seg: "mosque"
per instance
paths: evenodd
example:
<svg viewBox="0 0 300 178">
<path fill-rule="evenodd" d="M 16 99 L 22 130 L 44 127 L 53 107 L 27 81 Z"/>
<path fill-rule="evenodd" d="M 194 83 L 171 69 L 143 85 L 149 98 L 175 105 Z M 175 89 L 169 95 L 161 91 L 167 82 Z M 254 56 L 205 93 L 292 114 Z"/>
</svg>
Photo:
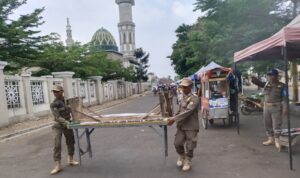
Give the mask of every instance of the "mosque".
<svg viewBox="0 0 300 178">
<path fill-rule="evenodd" d="M 97 51 L 101 50 L 106 52 L 109 59 L 116 60 L 120 60 L 123 65 L 126 68 L 132 65 L 137 64 L 137 61 L 134 55 L 135 48 L 135 25 L 132 19 L 132 6 L 134 6 L 135 2 L 134 0 L 115 0 L 115 2 L 119 7 L 119 21 L 118 26 L 120 43 L 119 41 L 120 48 L 120 52 L 116 42 L 114 38 L 110 32 L 104 28 L 101 28 L 94 33 L 90 42 L 89 43 L 91 51 Z M 74 44 L 74 41 L 72 37 L 72 33 L 71 26 L 67 18 L 66 35 L 67 33 L 66 46 L 70 46 Z"/>
</svg>

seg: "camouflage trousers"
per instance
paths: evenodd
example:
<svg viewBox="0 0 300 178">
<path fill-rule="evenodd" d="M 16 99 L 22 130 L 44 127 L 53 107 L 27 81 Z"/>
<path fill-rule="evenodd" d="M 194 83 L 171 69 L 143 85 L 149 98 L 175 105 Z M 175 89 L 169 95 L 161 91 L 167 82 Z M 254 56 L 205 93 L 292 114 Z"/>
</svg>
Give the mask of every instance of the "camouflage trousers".
<svg viewBox="0 0 300 178">
<path fill-rule="evenodd" d="M 180 155 L 185 155 L 190 158 L 193 158 L 193 152 L 197 145 L 197 137 L 198 131 L 189 130 L 185 130 L 177 129 L 177 131 L 175 135 L 174 145 L 177 153 Z"/>
<path fill-rule="evenodd" d="M 280 103 L 269 106 L 264 105 L 264 114 L 263 112 L 265 131 L 266 129 L 266 135 L 269 137 L 273 137 L 277 138 L 279 137 L 281 133 L 282 117 L 282 106 Z"/>
<path fill-rule="evenodd" d="M 68 155 L 73 156 L 74 154 L 74 145 L 75 143 L 73 131 L 72 129 L 68 129 L 64 127 L 52 127 L 54 138 L 54 144 L 53 155 L 54 161 L 60 161 L 61 159 L 61 149 L 62 135 L 66 136 L 65 137 L 67 147 L 68 151 Z"/>
</svg>

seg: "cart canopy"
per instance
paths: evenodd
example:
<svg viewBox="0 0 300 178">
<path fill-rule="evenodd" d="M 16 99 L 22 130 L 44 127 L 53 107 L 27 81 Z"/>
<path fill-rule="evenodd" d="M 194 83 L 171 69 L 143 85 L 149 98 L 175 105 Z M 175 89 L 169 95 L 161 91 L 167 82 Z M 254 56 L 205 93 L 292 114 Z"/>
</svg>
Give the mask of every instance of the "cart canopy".
<svg viewBox="0 0 300 178">
<path fill-rule="evenodd" d="M 209 72 L 210 71 L 215 71 L 215 69 L 220 69 L 220 71 L 228 72 L 232 70 L 229 68 L 224 67 L 214 62 L 209 63 L 207 66 L 201 68 L 201 69 L 196 73 L 200 79 L 202 75 L 203 76 L 204 74 Z"/>
</svg>

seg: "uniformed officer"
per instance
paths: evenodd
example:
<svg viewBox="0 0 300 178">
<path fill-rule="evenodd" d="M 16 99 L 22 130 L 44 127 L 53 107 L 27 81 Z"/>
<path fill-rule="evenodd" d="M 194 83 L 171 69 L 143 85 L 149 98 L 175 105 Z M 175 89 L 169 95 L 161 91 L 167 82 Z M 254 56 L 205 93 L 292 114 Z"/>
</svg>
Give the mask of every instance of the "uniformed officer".
<svg viewBox="0 0 300 178">
<path fill-rule="evenodd" d="M 198 111 L 198 105 L 199 101 L 197 96 L 192 94 L 191 90 L 193 82 L 188 78 L 183 78 L 180 85 L 182 87 L 183 97 L 181 101 L 180 100 L 179 110 L 176 116 L 168 119 L 168 125 L 172 125 L 175 121 L 177 124 L 177 131 L 175 135 L 174 145 L 177 153 L 180 155 L 177 161 L 177 166 L 182 168 L 183 171 L 187 171 L 191 169 L 191 160 L 193 157 L 194 148 L 195 150 L 197 143 L 197 135 L 199 130 Z"/>
<path fill-rule="evenodd" d="M 55 97 L 55 100 L 51 103 L 50 107 L 52 112 L 54 116 L 54 124 L 52 127 L 53 132 L 54 136 L 54 150 L 53 157 L 55 162 L 55 166 L 53 170 L 52 169 L 51 174 L 55 174 L 61 171 L 62 169 L 61 162 L 61 145 L 62 135 L 63 133 L 65 137 L 68 150 L 68 159 L 67 163 L 72 166 L 78 165 L 79 163 L 73 159 L 74 151 L 74 142 L 75 144 L 73 132 L 72 130 L 67 128 L 66 125 L 71 119 L 71 108 L 66 105 L 63 93 L 63 88 L 60 86 L 54 86 L 53 90 L 52 91 Z"/>
<path fill-rule="evenodd" d="M 280 149 L 279 138 L 281 132 L 282 118 L 282 114 L 285 115 L 287 114 L 286 91 L 287 89 L 284 83 L 280 82 L 278 79 L 278 71 L 275 69 L 271 69 L 267 74 L 268 81 L 267 82 L 263 82 L 252 76 L 252 82 L 258 86 L 264 88 L 264 111 L 263 115 L 266 132 L 268 139 L 262 143 L 266 146 L 271 145 L 275 144 L 276 148 Z"/>
</svg>

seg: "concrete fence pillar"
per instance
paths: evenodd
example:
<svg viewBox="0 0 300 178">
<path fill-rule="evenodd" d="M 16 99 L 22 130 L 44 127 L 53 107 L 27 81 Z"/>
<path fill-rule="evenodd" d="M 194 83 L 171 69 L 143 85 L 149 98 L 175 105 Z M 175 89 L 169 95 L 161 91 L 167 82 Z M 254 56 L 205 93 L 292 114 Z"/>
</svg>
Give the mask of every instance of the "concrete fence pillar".
<svg viewBox="0 0 300 178">
<path fill-rule="evenodd" d="M 7 104 L 6 100 L 5 83 L 5 79 L 3 71 L 4 67 L 8 64 L 6 63 L 8 62 L 0 61 L 0 102 L 0 114 L 1 112 L 0 121 L 0 127 L 7 126 L 9 123 L 9 118 Z"/>
<path fill-rule="evenodd" d="M 52 75 L 56 78 L 63 78 L 64 89 L 64 93 L 66 98 L 71 98 L 75 96 L 73 96 L 72 81 L 72 77 L 75 73 L 74 72 L 66 71 L 64 72 L 52 72 Z"/>
<path fill-rule="evenodd" d="M 97 104 L 99 104 L 103 103 L 104 99 L 103 89 L 102 84 L 102 78 L 104 77 L 100 76 L 92 76 L 89 78 L 95 81 L 95 85 L 96 93 Z"/>
<path fill-rule="evenodd" d="M 107 82 L 110 83 L 111 83 L 113 87 L 112 86 L 113 90 L 113 99 L 110 100 L 117 100 L 118 98 L 118 92 L 117 81 L 115 80 L 111 80 Z"/>
<path fill-rule="evenodd" d="M 142 92 L 142 87 L 141 82 L 138 82 L 137 85 L 137 94 L 141 94 Z"/>
<path fill-rule="evenodd" d="M 92 103 L 91 99 L 92 101 L 91 94 L 91 86 L 90 88 L 91 80 L 89 79 L 87 79 L 86 86 L 87 84 L 86 90 L 87 88 L 87 92 L 86 92 L 88 96 L 87 97 L 88 101 L 88 105 L 91 105 Z"/>
<path fill-rule="evenodd" d="M 129 96 L 128 91 L 128 82 L 124 81 L 125 94 L 125 98 L 127 98 Z"/>
<path fill-rule="evenodd" d="M 81 79 L 80 78 L 76 78 L 75 81 L 75 87 L 77 91 L 77 96 L 80 97 L 81 97 L 81 93 L 80 86 Z"/>
<path fill-rule="evenodd" d="M 118 100 L 119 98 L 118 84 L 118 81 L 117 80 L 113 80 L 112 82 L 113 84 L 114 98 L 114 100 Z"/>
<path fill-rule="evenodd" d="M 55 98 L 52 92 L 53 86 L 53 76 L 51 75 L 45 75 L 47 76 L 42 76 L 46 78 L 47 87 L 48 91 L 47 91 L 48 93 L 49 103 L 53 103 L 52 102 L 54 99 Z"/>
<path fill-rule="evenodd" d="M 24 73 L 26 74 L 21 74 L 22 79 L 23 83 L 24 94 L 25 102 L 26 113 L 29 115 L 33 115 L 33 103 L 32 96 L 31 85 L 30 81 L 31 73 Z"/>
</svg>

